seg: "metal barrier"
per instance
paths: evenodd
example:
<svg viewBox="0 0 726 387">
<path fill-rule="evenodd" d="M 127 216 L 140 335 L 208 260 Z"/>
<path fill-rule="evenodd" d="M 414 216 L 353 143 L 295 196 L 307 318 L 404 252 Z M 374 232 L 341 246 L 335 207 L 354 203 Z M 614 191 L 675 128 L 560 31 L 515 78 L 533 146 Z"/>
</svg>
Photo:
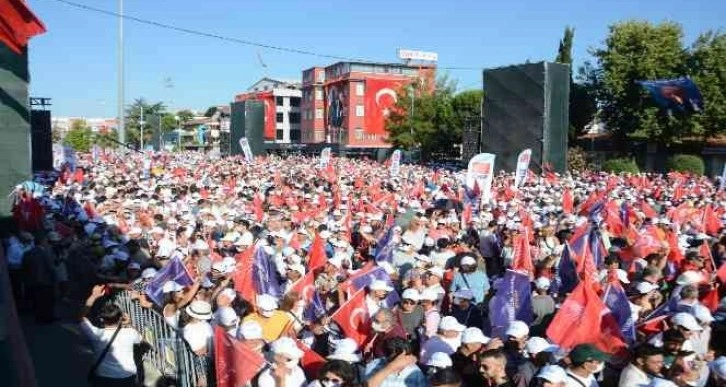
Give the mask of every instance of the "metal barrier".
<svg viewBox="0 0 726 387">
<path fill-rule="evenodd" d="M 149 363 L 165 377 L 174 377 L 177 381 L 177 385 L 182 387 L 205 386 L 211 386 L 212 377 L 211 356 L 197 356 L 189 347 L 187 343 L 183 338 L 181 331 L 170 326 L 161 314 L 151 308 L 143 308 L 138 301 L 131 298 L 131 294 L 127 291 L 121 291 L 114 295 L 113 301 L 130 317 L 131 324 L 141 335 L 146 342 L 151 345 L 151 350 L 144 354 L 144 363 Z"/>
</svg>

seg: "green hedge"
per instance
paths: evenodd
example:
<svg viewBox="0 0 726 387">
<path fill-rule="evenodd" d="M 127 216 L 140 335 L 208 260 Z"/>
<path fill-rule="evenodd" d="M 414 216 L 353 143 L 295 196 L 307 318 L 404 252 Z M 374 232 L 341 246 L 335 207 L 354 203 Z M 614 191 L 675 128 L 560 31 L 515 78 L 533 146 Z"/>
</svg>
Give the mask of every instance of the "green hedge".
<svg viewBox="0 0 726 387">
<path fill-rule="evenodd" d="M 632 159 L 624 158 L 613 159 L 607 160 L 603 163 L 601 169 L 604 171 L 616 173 L 639 173 L 639 169 L 636 163 Z"/>
<path fill-rule="evenodd" d="M 683 154 L 678 154 L 669 158 L 667 162 L 667 168 L 669 171 L 673 171 L 685 173 L 690 173 L 699 176 L 703 175 L 705 170 L 704 162 L 699 156 Z"/>
</svg>

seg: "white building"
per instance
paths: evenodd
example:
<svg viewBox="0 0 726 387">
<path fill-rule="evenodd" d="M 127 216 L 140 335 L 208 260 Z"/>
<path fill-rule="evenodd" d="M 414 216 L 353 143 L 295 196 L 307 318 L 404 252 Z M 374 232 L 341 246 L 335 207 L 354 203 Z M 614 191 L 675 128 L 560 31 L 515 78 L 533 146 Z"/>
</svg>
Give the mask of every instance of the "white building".
<svg viewBox="0 0 726 387">
<path fill-rule="evenodd" d="M 275 79 L 266 77 L 253 84 L 246 92 L 235 97 L 235 101 L 242 101 L 255 99 L 264 100 L 266 107 L 266 122 L 270 120 L 274 120 L 275 133 L 268 135 L 266 132 L 265 141 L 285 144 L 301 142 L 301 110 L 300 106 L 302 98 L 301 84 L 299 81 Z M 274 105 L 274 109 L 270 108 Z"/>
</svg>

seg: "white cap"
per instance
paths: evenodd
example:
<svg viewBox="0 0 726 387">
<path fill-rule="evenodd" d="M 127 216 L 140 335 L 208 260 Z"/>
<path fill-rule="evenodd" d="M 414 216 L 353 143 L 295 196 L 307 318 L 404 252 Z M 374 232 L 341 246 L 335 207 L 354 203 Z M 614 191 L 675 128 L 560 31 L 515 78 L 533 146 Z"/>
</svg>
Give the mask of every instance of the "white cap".
<svg viewBox="0 0 726 387">
<path fill-rule="evenodd" d="M 712 362 L 710 367 L 713 373 L 717 375 L 718 377 L 722 379 L 726 379 L 726 356 L 721 356 L 717 358 Z"/>
<path fill-rule="evenodd" d="M 454 298 L 459 299 L 464 299 L 469 300 L 474 299 L 474 295 L 472 291 L 469 289 L 464 288 L 456 291 L 453 295 Z"/>
<path fill-rule="evenodd" d="M 437 277 L 442 278 L 443 278 L 444 274 L 444 269 L 440 267 L 436 266 L 435 266 L 428 269 L 427 272 Z"/>
<path fill-rule="evenodd" d="M 460 324 L 456 318 L 452 316 L 446 316 L 441 319 L 439 326 L 439 330 L 444 331 L 452 331 L 463 332 L 467 327 L 461 324 Z"/>
<path fill-rule="evenodd" d="M 292 338 L 286 337 L 282 337 L 274 341 L 271 345 L 271 350 L 274 354 L 283 356 L 288 357 L 292 359 L 300 359 L 305 353 L 297 346 L 296 342 Z"/>
<path fill-rule="evenodd" d="M 426 288 L 421 292 L 420 296 L 420 300 L 437 301 L 439 296 L 437 292 L 432 289 Z"/>
<path fill-rule="evenodd" d="M 278 303 L 277 299 L 273 296 L 267 294 L 257 295 L 257 305 L 260 310 L 268 311 L 272 311 L 278 309 Z"/>
<path fill-rule="evenodd" d="M 297 272 L 302 275 L 305 275 L 305 267 L 301 264 L 292 264 L 287 267 L 289 270 Z"/>
<path fill-rule="evenodd" d="M 644 281 L 639 283 L 638 283 L 635 288 L 638 293 L 642 295 L 648 294 L 656 290 L 657 290 L 657 286 L 650 283 L 651 282 Z"/>
<path fill-rule="evenodd" d="M 415 301 L 419 301 L 421 299 L 421 295 L 416 289 L 410 288 L 404 290 L 401 296 L 401 299 L 407 299 Z"/>
<path fill-rule="evenodd" d="M 341 360 L 353 363 L 361 362 L 362 358 L 358 350 L 358 344 L 352 339 L 348 338 L 344 338 L 336 341 L 335 351 L 327 357 L 327 359 L 334 360 Z"/>
<path fill-rule="evenodd" d="M 322 231 L 319 234 L 322 239 L 327 239 L 331 237 L 332 235 L 332 233 L 326 230 Z"/>
<path fill-rule="evenodd" d="M 702 275 L 695 271 L 684 271 L 676 280 L 676 285 L 691 285 L 700 283 L 703 279 Z"/>
<path fill-rule="evenodd" d="M 263 339 L 263 330 L 261 326 L 258 322 L 254 321 L 247 321 L 242 323 L 239 329 L 239 332 L 243 339 L 248 340 Z"/>
<path fill-rule="evenodd" d="M 693 315 L 683 312 L 681 312 L 674 315 L 671 320 L 674 325 L 680 326 L 690 331 L 699 331 L 704 330 L 698 323 Z"/>
<path fill-rule="evenodd" d="M 163 234 L 165 232 L 161 227 L 155 226 L 150 231 L 151 234 Z"/>
<path fill-rule="evenodd" d="M 173 281 L 166 281 L 162 287 L 162 292 L 165 293 L 177 292 L 183 290 L 184 288 L 183 286 Z"/>
<path fill-rule="evenodd" d="M 526 352 L 531 355 L 535 355 L 542 352 L 555 352 L 558 348 L 558 347 L 550 343 L 545 339 L 541 337 L 531 337 L 526 341 L 525 348 Z"/>
<path fill-rule="evenodd" d="M 427 366 L 441 368 L 445 368 L 452 367 L 453 363 L 449 355 L 443 352 L 434 352 L 426 363 Z"/>
<path fill-rule="evenodd" d="M 393 290 L 393 287 L 389 286 L 386 282 L 387 281 L 379 280 L 375 280 L 369 285 L 369 289 L 373 291 L 385 291 L 389 292 Z"/>
<path fill-rule="evenodd" d="M 521 338 L 525 337 L 529 335 L 529 328 L 526 323 L 516 320 L 511 322 L 504 335 L 517 338 Z"/>
<path fill-rule="evenodd" d="M 548 365 L 541 368 L 536 377 L 544 379 L 553 384 L 566 383 L 568 378 L 566 372 L 562 367 L 555 365 Z"/>
<path fill-rule="evenodd" d="M 545 290 L 549 289 L 551 285 L 551 281 L 548 278 L 544 277 L 538 277 L 534 282 L 536 288 L 538 289 Z"/>
<path fill-rule="evenodd" d="M 218 320 L 221 325 L 229 326 L 234 325 L 239 321 L 239 316 L 235 312 L 233 308 L 229 307 L 218 308 Z"/>
<path fill-rule="evenodd" d="M 220 296 L 224 296 L 230 299 L 230 302 L 235 300 L 237 295 L 236 294 L 235 290 L 230 288 L 225 288 L 218 294 L 218 298 Z"/>
<path fill-rule="evenodd" d="M 143 270 L 141 274 L 142 279 L 149 279 L 153 278 L 157 274 L 157 270 L 155 268 L 151 267 L 148 268 Z"/>
<path fill-rule="evenodd" d="M 476 265 L 476 261 L 473 257 L 469 256 L 466 256 L 462 257 L 460 264 L 463 265 Z"/>
<path fill-rule="evenodd" d="M 331 264 L 337 268 L 340 269 L 342 266 L 342 260 L 339 255 L 335 255 L 334 257 L 327 260 L 327 263 Z"/>
<path fill-rule="evenodd" d="M 373 232 L 372 227 L 369 225 L 365 225 L 361 227 L 360 230 L 362 233 L 369 234 Z"/>
<path fill-rule="evenodd" d="M 484 344 L 488 344 L 491 339 L 482 333 L 481 329 L 475 327 L 466 328 L 463 332 L 461 340 L 463 344 L 478 343 Z"/>
</svg>

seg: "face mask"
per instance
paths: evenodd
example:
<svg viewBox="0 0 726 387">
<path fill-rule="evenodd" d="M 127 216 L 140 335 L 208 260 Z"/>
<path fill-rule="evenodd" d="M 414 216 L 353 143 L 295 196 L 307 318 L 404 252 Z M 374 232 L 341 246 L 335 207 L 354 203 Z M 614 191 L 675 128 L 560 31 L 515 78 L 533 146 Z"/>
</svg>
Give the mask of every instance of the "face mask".
<svg viewBox="0 0 726 387">
<path fill-rule="evenodd" d="M 326 380 L 327 381 L 322 381 L 321 384 L 324 387 L 339 387 L 343 385 L 337 382 Z"/>
<path fill-rule="evenodd" d="M 599 373 L 603 371 L 605 366 L 604 362 L 600 362 L 599 364 L 593 373 Z"/>
<path fill-rule="evenodd" d="M 285 362 L 285 366 L 288 368 L 294 368 L 298 365 L 299 361 L 299 359 L 291 359 Z"/>
<path fill-rule="evenodd" d="M 273 316 L 274 311 L 271 311 L 261 310 L 260 313 L 263 317 L 269 318 Z"/>
</svg>

